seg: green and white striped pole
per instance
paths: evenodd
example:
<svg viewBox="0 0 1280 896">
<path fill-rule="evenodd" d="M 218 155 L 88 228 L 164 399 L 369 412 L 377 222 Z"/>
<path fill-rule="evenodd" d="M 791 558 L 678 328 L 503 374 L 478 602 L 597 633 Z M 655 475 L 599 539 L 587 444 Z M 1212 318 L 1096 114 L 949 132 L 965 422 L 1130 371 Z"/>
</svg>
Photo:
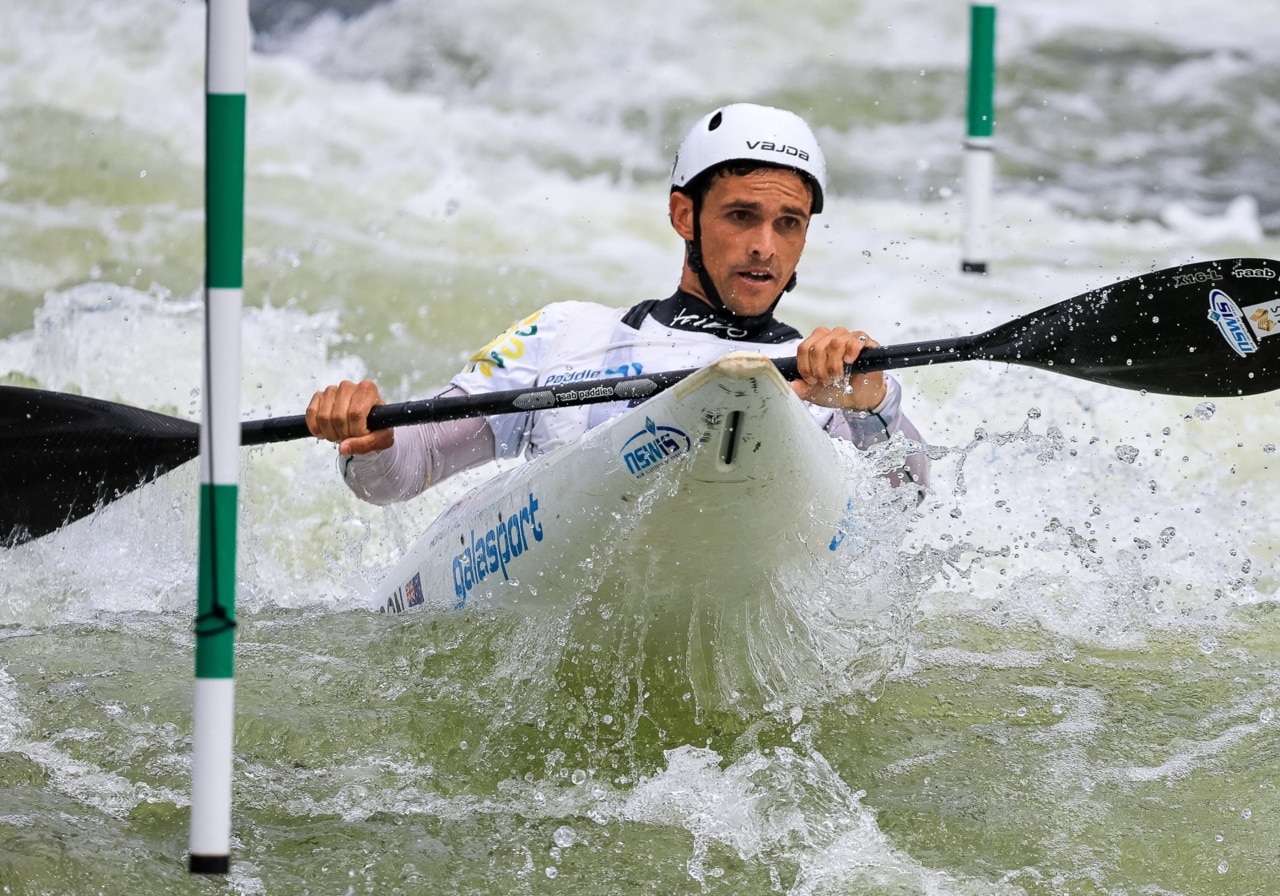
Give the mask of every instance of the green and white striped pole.
<svg viewBox="0 0 1280 896">
<path fill-rule="evenodd" d="M 247 0 L 208 0 L 206 96 L 206 260 L 204 412 L 200 433 L 200 514 L 198 595 L 197 599 L 190 850 L 190 873 L 219 874 L 229 871 L 230 851 L 234 685 L 235 586 L 239 464 L 240 318 L 243 296 L 244 169 L 245 150 L 245 88 L 250 29 Z"/>
<path fill-rule="evenodd" d="M 961 271 L 977 273 L 987 273 L 988 250 L 986 234 L 991 205 L 995 168 L 994 143 L 995 30 L 996 10 L 992 5 L 971 5 L 971 45 L 968 87 L 968 135 L 964 147 L 964 203 Z"/>
</svg>

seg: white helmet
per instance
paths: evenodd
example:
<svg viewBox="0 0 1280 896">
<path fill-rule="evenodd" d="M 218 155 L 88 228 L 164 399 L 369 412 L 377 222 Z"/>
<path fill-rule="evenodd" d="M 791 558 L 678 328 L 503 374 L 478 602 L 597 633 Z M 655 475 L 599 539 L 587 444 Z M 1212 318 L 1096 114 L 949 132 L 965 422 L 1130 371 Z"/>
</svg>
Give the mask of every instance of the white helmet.
<svg viewBox="0 0 1280 896">
<path fill-rule="evenodd" d="M 824 156 L 812 131 L 802 118 L 789 111 L 755 104 L 741 103 L 728 105 L 709 113 L 695 125 L 681 144 L 673 166 L 670 182 L 671 190 L 683 191 L 700 175 L 726 162 L 742 160 L 756 161 L 793 169 L 805 176 L 814 192 L 811 212 L 815 214 L 822 211 L 826 186 L 826 168 Z"/>
</svg>

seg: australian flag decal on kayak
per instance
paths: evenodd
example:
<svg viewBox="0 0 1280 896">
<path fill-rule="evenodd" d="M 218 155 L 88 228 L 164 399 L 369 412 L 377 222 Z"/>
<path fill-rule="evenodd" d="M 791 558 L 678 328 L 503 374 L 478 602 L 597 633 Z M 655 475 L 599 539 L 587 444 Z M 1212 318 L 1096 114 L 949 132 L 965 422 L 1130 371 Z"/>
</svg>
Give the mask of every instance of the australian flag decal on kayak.
<svg viewBox="0 0 1280 896">
<path fill-rule="evenodd" d="M 421 581 L 420 573 L 414 573 L 413 577 L 391 595 L 383 606 L 379 607 L 379 612 L 386 613 L 400 613 L 424 603 L 424 594 Z"/>
<path fill-rule="evenodd" d="M 691 440 L 682 430 L 667 426 L 657 426 L 651 418 L 646 417 L 644 428 L 625 441 L 620 453 L 630 472 L 639 479 L 674 459 L 688 453 L 691 448 Z"/>
<path fill-rule="evenodd" d="M 1244 315 L 1238 305 L 1221 289 L 1213 289 L 1210 294 L 1210 304 L 1209 319 L 1217 324 L 1224 337 L 1236 353 L 1243 357 L 1258 350 L 1258 346 L 1245 322 Z"/>
</svg>

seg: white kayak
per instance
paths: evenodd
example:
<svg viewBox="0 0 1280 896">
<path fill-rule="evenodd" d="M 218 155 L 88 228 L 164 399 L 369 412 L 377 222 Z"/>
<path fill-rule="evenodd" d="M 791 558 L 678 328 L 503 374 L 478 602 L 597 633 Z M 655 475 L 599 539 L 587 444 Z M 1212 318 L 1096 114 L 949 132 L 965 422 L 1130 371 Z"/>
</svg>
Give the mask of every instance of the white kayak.
<svg viewBox="0 0 1280 896">
<path fill-rule="evenodd" d="M 756 594 L 780 567 L 820 569 L 844 549 L 856 524 L 854 488 L 867 488 L 866 462 L 857 450 L 829 438 L 767 357 L 735 351 L 572 443 L 496 476 L 464 496 L 437 519 L 375 592 L 374 607 L 394 614 L 418 607 L 451 608 L 517 606 L 526 612 L 566 610 L 585 593 L 626 590 L 660 594 L 711 588 L 719 596 Z M 855 463 L 864 467 L 860 475 L 849 474 Z"/>
</svg>

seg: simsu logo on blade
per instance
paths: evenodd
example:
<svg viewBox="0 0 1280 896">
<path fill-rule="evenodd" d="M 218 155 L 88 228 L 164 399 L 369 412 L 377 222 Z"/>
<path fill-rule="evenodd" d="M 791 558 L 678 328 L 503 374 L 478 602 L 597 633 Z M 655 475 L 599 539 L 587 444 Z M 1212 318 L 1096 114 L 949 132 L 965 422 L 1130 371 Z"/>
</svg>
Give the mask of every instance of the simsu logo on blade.
<svg viewBox="0 0 1280 896">
<path fill-rule="evenodd" d="M 1259 349 L 1246 323 L 1244 314 L 1238 305 L 1221 289 L 1213 289 L 1210 293 L 1210 304 L 1209 319 L 1215 323 L 1228 343 L 1239 356 L 1245 357 Z"/>
</svg>

